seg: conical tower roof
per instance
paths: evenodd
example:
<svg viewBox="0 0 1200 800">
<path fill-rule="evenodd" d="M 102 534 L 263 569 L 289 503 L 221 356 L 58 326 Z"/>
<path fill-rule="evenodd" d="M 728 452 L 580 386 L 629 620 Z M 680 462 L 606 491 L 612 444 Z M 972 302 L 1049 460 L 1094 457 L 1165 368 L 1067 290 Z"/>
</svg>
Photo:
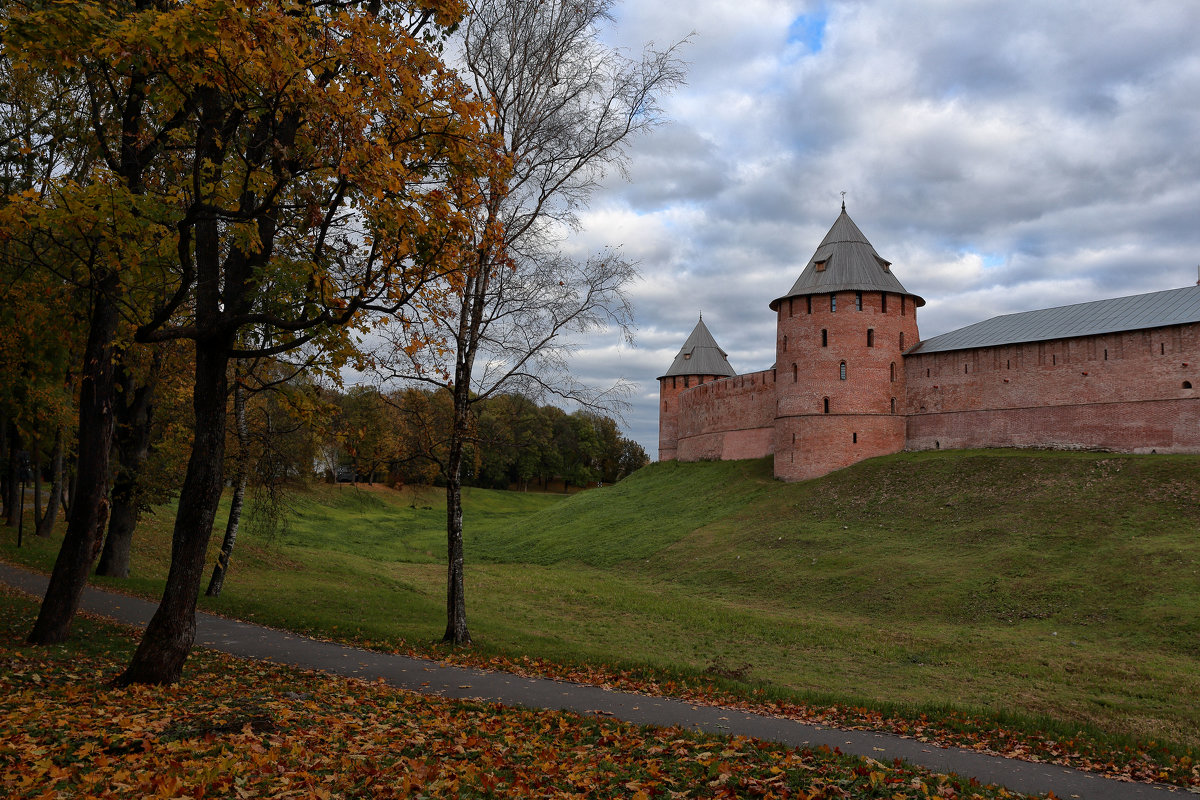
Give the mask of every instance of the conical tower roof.
<svg viewBox="0 0 1200 800">
<path fill-rule="evenodd" d="M 736 375 L 727 359 L 727 354 L 721 349 L 704 323 L 702 316 L 682 347 L 668 371 L 659 378 L 688 375 L 711 375 L 725 377 Z"/>
<path fill-rule="evenodd" d="M 841 213 L 788 293 L 770 303 L 770 308 L 775 311 L 781 302 L 791 297 L 849 291 L 879 291 L 912 296 L 917 307 L 926 304 L 923 299 L 908 292 L 890 270 L 891 263 L 880 257 L 873 247 L 847 213 L 843 202 Z"/>
</svg>

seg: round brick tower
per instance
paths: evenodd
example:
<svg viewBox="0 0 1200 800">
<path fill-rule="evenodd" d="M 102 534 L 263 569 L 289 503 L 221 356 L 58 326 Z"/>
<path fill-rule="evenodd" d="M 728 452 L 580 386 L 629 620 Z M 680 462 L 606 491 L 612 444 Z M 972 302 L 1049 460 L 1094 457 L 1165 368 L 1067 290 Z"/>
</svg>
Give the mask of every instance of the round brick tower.
<svg viewBox="0 0 1200 800">
<path fill-rule="evenodd" d="M 718 378 L 733 376 L 734 372 L 727 359 L 727 355 L 719 346 L 701 318 L 683 345 L 667 372 L 659 377 L 660 389 L 659 413 L 660 417 L 659 450 L 658 460 L 675 460 L 677 452 L 677 437 L 679 402 L 679 395 L 691 388 Z"/>
<path fill-rule="evenodd" d="M 905 389 L 902 353 L 919 342 L 915 310 L 925 301 L 907 291 L 848 215 L 843 202 L 841 213 L 789 292 L 769 305 L 777 314 L 777 417 L 775 423 L 775 477 L 791 481 L 817 477 L 867 458 L 901 451 L 905 444 Z"/>
</svg>

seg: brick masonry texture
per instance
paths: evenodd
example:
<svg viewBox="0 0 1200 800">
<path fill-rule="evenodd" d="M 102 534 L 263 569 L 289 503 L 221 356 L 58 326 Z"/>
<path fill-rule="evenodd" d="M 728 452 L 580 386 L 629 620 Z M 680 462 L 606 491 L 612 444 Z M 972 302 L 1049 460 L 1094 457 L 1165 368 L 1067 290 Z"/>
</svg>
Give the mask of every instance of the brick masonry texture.
<svg viewBox="0 0 1200 800">
<path fill-rule="evenodd" d="M 673 376 L 659 379 L 660 385 L 659 411 L 660 415 L 659 460 L 674 460 L 677 456 L 677 433 L 679 414 L 680 397 L 691 388 L 698 387 L 706 382 L 718 380 L 717 376 L 705 375 L 694 376 Z M 686 458 L 682 460 L 697 460 Z"/>
<path fill-rule="evenodd" d="M 1106 335 L 912 356 L 906 359 L 908 448 L 1008 446 L 1107 449 L 1131 452 L 1200 452 L 1200 391 L 1193 387 L 1200 385 L 1200 325 L 1191 324 Z"/>
<path fill-rule="evenodd" d="M 776 410 L 776 377 L 772 369 L 708 382 L 684 394 L 679 398 L 678 439 L 678 458 L 684 461 L 707 460 L 728 460 L 765 457 L 773 452 Z"/>
<path fill-rule="evenodd" d="M 715 381 L 710 375 L 660 380 L 660 459 L 700 460 L 754 458 L 774 454 L 776 478 L 804 481 L 868 458 L 904 450 L 981 447 L 1042 447 L 1140 452 L 1200 453 L 1200 371 L 1200 323 L 1093 336 L 907 356 L 901 354 L 920 340 L 912 297 L 876 292 L 839 292 L 832 311 L 830 294 L 783 299 L 777 311 L 777 368 Z"/>
</svg>

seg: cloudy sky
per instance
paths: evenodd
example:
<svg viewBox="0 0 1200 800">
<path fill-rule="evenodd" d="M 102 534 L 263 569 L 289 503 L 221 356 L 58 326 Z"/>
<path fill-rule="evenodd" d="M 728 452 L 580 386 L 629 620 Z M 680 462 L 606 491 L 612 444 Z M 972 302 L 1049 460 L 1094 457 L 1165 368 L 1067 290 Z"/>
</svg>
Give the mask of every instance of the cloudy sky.
<svg viewBox="0 0 1200 800">
<path fill-rule="evenodd" d="M 738 372 L 768 368 L 774 360 L 774 318 L 766 305 L 789 288 L 836 217 L 844 190 L 848 211 L 908 290 L 928 300 L 918 319 L 923 339 L 999 314 L 1195 284 L 1200 243 L 1200 4 L 1186 0 L 1053 0 L 626 0 L 608 40 L 636 52 L 645 41 L 666 45 L 690 35 L 688 84 L 663 102 L 670 122 L 632 145 L 628 182 L 615 175 L 582 216 L 583 229 L 569 245 L 581 252 L 615 244 L 640 264 L 641 280 L 630 289 L 639 325 L 634 348 L 596 338 L 574 358 L 575 373 L 598 384 L 624 376 L 637 384 L 626 432 L 657 456 L 657 383 L 701 313 Z"/>
</svg>

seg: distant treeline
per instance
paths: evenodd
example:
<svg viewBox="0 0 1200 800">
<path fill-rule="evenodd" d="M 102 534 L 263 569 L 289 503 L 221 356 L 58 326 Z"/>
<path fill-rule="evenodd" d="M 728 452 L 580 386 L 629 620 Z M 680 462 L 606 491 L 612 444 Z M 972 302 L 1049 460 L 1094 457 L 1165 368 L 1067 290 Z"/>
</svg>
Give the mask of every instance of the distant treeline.
<svg viewBox="0 0 1200 800">
<path fill-rule="evenodd" d="M 557 480 L 576 487 L 615 482 L 649 462 L 642 446 L 622 436 L 613 418 L 586 411 L 567 412 L 552 405 L 541 406 L 520 395 L 499 395 L 476 404 L 472 433 L 464 459 L 463 484 L 486 488 L 543 488 Z M 447 392 L 412 389 L 384 393 L 372 388 L 360 387 L 328 397 L 333 411 L 325 435 L 320 467 L 328 480 L 444 485 L 443 469 L 453 409 Z"/>
<path fill-rule="evenodd" d="M 230 381 L 247 386 L 242 423 L 227 426 L 226 475 L 234 476 L 243 469 L 251 495 L 252 527 L 263 512 L 266 522 L 284 517 L 283 508 L 265 508 L 282 503 L 281 489 L 315 480 L 442 486 L 453 410 L 451 396 L 444 390 L 407 389 L 384 392 L 369 387 L 331 388 L 277 364 L 262 361 L 252 369 L 234 371 Z M 613 419 L 599 414 L 539 405 L 523 396 L 504 394 L 474 404 L 462 472 L 463 485 L 505 489 L 563 489 L 615 482 L 649 462 L 643 447 L 621 435 Z M 130 535 L 141 513 L 178 495 L 192 440 L 186 348 L 172 348 L 160 359 L 127 360 L 116 399 L 118 424 L 112 456 L 109 523 Z M 40 402 L 14 403 L 0 390 L 0 520 L 13 527 L 18 525 L 21 485 L 30 486 L 35 531 L 47 536 L 61 510 L 71 507 L 76 480 L 76 431 L 69 414 L 71 394 L 55 406 L 38 394 Z"/>
</svg>

